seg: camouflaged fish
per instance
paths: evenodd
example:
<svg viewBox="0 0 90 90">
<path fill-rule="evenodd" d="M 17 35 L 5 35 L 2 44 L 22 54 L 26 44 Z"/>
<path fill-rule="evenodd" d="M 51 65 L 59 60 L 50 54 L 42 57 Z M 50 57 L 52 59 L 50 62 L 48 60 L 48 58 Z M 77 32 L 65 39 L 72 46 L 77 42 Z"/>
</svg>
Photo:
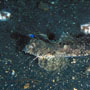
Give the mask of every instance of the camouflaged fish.
<svg viewBox="0 0 90 90">
<path fill-rule="evenodd" d="M 61 38 L 57 41 L 52 41 L 48 39 L 47 35 L 41 34 L 39 34 L 38 38 L 32 38 L 28 44 L 26 45 L 24 49 L 25 53 L 28 53 L 37 57 L 39 61 L 39 65 L 46 70 L 50 71 L 55 70 L 59 67 L 63 68 L 66 65 L 67 61 L 65 58 L 72 57 L 86 56 L 90 55 L 90 45 L 85 43 L 90 43 L 85 41 L 87 40 L 88 41 L 85 35 L 84 38 L 82 35 L 81 38 L 78 36 L 74 37 L 72 36 L 68 33 L 64 33 L 59 37 Z"/>
</svg>

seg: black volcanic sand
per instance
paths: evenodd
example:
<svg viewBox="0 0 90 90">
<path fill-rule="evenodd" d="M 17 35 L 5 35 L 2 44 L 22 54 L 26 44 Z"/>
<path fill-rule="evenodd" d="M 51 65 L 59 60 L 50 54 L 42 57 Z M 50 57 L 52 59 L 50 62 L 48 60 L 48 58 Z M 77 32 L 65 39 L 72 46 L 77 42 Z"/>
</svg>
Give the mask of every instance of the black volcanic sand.
<svg viewBox="0 0 90 90">
<path fill-rule="evenodd" d="M 90 1 L 88 0 L 53 0 L 56 2 L 53 4 L 52 0 L 16 0 L 18 1 L 10 0 L 4 0 L 0 2 L 0 10 L 5 10 L 11 12 L 11 17 L 8 21 L 2 22 L 0 20 L 0 90 L 23 90 L 27 88 L 26 90 L 90 90 L 90 70 L 87 74 L 85 70 L 89 67 L 90 69 L 90 57 L 85 57 L 77 58 L 75 59 L 71 58 L 67 61 L 70 63 L 67 68 L 61 71 L 58 70 L 54 72 L 48 72 L 44 70 L 38 66 L 38 60 L 37 60 L 32 63 L 30 63 L 35 57 L 36 56 L 29 55 L 24 53 L 23 50 L 24 47 L 27 43 L 31 39 L 27 37 L 28 34 L 33 33 L 42 33 L 51 32 L 56 34 L 56 36 L 57 40 L 62 33 L 63 32 L 68 32 L 74 34 L 72 35 L 76 35 L 80 33 L 80 25 L 86 23 L 90 22 Z M 73 60 L 77 60 L 75 64 L 71 63 Z M 26 87 L 25 87 L 28 83 L 29 85 L 30 86 Z"/>
</svg>

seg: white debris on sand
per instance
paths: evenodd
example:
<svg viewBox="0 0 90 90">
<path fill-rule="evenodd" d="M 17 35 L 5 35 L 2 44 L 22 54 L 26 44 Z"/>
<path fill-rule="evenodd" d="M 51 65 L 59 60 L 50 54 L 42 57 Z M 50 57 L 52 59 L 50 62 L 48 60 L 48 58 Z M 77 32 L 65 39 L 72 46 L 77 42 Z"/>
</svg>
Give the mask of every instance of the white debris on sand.
<svg viewBox="0 0 90 90">
<path fill-rule="evenodd" d="M 87 35 L 90 34 L 90 23 L 86 23 L 88 24 L 84 24 L 80 25 L 81 31 L 82 32 Z"/>
<path fill-rule="evenodd" d="M 0 21 L 6 21 L 10 19 L 11 15 L 11 13 L 7 11 L 2 11 L 4 10 L 0 11 Z"/>
</svg>

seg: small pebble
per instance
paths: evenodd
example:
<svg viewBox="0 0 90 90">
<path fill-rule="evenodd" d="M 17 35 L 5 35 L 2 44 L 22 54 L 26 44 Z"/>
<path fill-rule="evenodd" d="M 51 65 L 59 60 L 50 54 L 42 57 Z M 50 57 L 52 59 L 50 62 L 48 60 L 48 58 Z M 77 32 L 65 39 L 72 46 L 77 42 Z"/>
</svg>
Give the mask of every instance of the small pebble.
<svg viewBox="0 0 90 90">
<path fill-rule="evenodd" d="M 29 82 L 28 84 L 27 82 L 24 86 L 24 89 L 28 89 L 30 86 Z"/>
</svg>

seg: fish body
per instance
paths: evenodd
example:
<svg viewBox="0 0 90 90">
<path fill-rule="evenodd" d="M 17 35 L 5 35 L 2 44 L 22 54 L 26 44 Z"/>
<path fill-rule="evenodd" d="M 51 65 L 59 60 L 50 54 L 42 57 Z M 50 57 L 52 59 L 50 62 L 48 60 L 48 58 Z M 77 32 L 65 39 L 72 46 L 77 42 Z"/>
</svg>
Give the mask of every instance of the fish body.
<svg viewBox="0 0 90 90">
<path fill-rule="evenodd" d="M 26 53 L 28 53 L 35 56 L 39 59 L 39 65 L 47 70 L 55 70 L 59 67 L 63 67 L 65 66 L 67 61 L 66 60 L 65 58 L 73 57 L 77 57 L 86 56 L 90 55 L 90 46 L 85 46 L 85 44 L 80 44 L 78 40 L 80 39 L 75 40 L 77 39 L 72 37 L 68 34 L 69 35 L 65 34 L 67 35 L 63 34 L 65 35 L 61 35 L 60 40 L 59 38 L 58 42 L 53 42 L 55 43 L 51 42 L 48 42 L 40 38 L 35 38 L 31 39 L 27 45 L 25 46 L 24 51 Z"/>
<path fill-rule="evenodd" d="M 49 54 L 53 56 L 57 56 L 61 57 L 59 56 L 63 57 L 61 56 L 66 57 L 73 57 L 82 56 L 86 56 L 90 55 L 90 49 L 85 49 L 85 47 L 83 46 L 77 46 L 79 45 L 75 46 L 74 45 L 72 46 L 68 45 L 64 45 L 63 47 L 58 44 L 52 43 L 47 43 L 41 40 L 35 39 L 34 39 L 30 40 L 30 42 L 28 44 L 28 46 L 27 44 L 24 50 L 26 54 L 27 53 L 40 57 L 38 56 L 42 56 L 43 57 Z"/>
</svg>

